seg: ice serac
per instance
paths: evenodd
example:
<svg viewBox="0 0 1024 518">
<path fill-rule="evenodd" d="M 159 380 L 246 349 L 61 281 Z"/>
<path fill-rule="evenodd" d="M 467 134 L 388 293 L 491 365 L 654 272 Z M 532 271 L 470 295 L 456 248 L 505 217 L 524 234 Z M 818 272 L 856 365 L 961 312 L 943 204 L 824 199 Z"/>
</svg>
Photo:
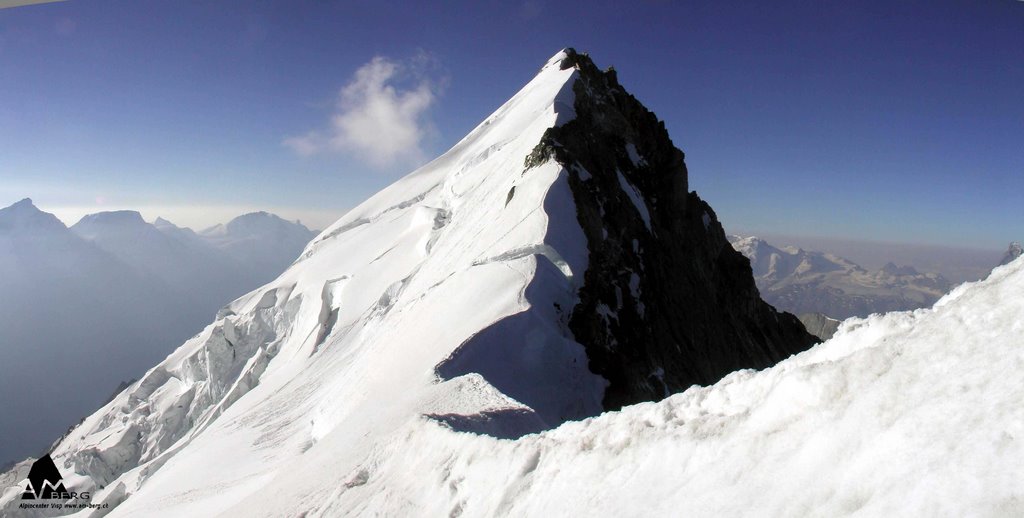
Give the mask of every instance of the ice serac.
<svg viewBox="0 0 1024 518">
<path fill-rule="evenodd" d="M 663 124 L 619 84 L 614 70 L 600 71 L 588 56 L 570 51 L 561 66 L 575 68 L 580 76 L 573 86 L 575 119 L 548 130 L 527 164 L 553 159 L 567 169 L 579 223 L 587 239 L 589 263 L 569 325 L 576 339 L 586 347 L 591 369 L 611 382 L 604 395 L 605 409 L 659 398 L 697 384 L 709 384 L 740 368 L 765 368 L 816 342 L 794 315 L 777 312 L 760 299 L 746 259 L 731 247 L 712 208 L 690 190 L 683 153 L 673 145 Z"/>
<path fill-rule="evenodd" d="M 298 515 L 373 514 L 376 470 L 409 430 L 425 426 L 458 437 L 518 438 L 633 401 L 659 399 L 692 383 L 712 382 L 733 368 L 765 366 L 814 341 L 793 316 L 777 313 L 758 299 L 746 260 L 731 251 L 711 209 L 687 189 L 685 166 L 656 119 L 583 56 L 567 49 L 554 56 L 528 84 L 448 152 L 373 196 L 321 233 L 279 278 L 226 306 L 211 324 L 70 433 L 51 454 L 72 488 L 95 490 L 94 501 L 111 504 L 114 516 Z M 384 514 L 438 514 L 410 502 Z"/>
</svg>

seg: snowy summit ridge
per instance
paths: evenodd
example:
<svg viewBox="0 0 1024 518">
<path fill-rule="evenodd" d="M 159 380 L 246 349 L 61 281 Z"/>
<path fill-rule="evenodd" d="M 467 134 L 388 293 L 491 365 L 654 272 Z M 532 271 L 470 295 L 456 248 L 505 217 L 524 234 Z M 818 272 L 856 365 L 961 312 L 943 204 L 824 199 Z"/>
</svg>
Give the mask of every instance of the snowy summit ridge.
<svg viewBox="0 0 1024 518">
<path fill-rule="evenodd" d="M 778 313 L 759 299 L 747 261 L 729 245 L 712 209 L 688 189 L 683 155 L 669 140 L 663 124 L 620 86 L 613 71 L 600 72 L 587 57 L 568 48 L 552 57 L 528 84 L 446 153 L 373 196 L 321 233 L 278 279 L 222 308 L 215 321 L 71 432 L 51 454 L 68 484 L 113 507 L 112 515 L 270 515 L 370 510 L 373 470 L 411 430 L 424 427 L 459 438 L 462 431 L 512 439 L 639 401 L 659 399 L 697 383 L 712 383 L 737 368 L 769 366 L 815 341 L 792 315 Z M 0 503 L 16 502 L 10 489 Z"/>
</svg>

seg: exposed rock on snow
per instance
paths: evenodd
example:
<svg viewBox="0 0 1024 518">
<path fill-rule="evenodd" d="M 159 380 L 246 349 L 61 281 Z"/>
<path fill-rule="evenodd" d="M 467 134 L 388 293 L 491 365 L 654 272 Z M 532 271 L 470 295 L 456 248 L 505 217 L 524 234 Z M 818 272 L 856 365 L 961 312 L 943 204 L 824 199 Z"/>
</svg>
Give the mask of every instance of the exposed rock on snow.
<svg viewBox="0 0 1024 518">
<path fill-rule="evenodd" d="M 816 342 L 793 315 L 779 313 L 761 301 L 744 257 L 731 248 L 713 210 L 689 189 L 683 153 L 673 145 L 661 121 L 621 87 L 613 71 L 601 72 L 587 56 L 570 51 L 562 67 L 575 67 L 581 77 L 573 84 L 575 119 L 547 131 L 533 157 L 549 155 L 568 170 L 579 223 L 585 233 L 590 257 L 578 305 L 574 308 L 569 325 L 578 341 L 586 346 L 591 370 L 611 381 L 604 395 L 604 407 L 611 409 L 642 401 L 654 400 L 696 384 L 709 384 L 739 368 L 764 368 Z M 578 173 L 587 170 L 586 180 Z"/>
<path fill-rule="evenodd" d="M 1011 262 L 1024 255 L 1024 247 L 1018 242 L 1011 242 L 1006 253 L 1004 255 L 999 264 L 1000 266 L 1008 264 Z"/>
</svg>

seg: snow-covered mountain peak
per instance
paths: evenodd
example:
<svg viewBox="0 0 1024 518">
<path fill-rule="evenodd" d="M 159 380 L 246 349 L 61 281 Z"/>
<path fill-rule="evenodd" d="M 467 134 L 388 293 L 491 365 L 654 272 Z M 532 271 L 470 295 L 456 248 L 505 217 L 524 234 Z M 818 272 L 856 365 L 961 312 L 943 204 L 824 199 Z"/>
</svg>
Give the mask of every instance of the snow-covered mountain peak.
<svg viewBox="0 0 1024 518">
<path fill-rule="evenodd" d="M 462 194 L 488 176 L 503 175 L 510 190 L 515 181 L 513 177 L 523 172 L 514 168 L 478 167 L 485 161 L 495 162 L 491 157 L 503 149 L 508 153 L 511 144 L 533 148 L 545 129 L 559 123 L 572 114 L 573 97 L 571 86 L 576 75 L 574 70 L 561 68 L 570 48 L 553 55 L 533 79 L 508 101 L 489 116 L 447 152 L 376 194 L 352 210 L 326 229 L 310 243 L 302 257 L 308 257 L 325 241 L 353 228 L 375 221 L 393 211 L 406 209 L 414 204 L 425 205 L 428 198 L 435 199 L 443 194 L 455 205 L 463 205 Z"/>
<path fill-rule="evenodd" d="M 412 424 L 430 421 L 448 430 L 514 438 L 639 401 L 658 399 L 696 383 L 711 383 L 737 368 L 766 367 L 815 341 L 793 315 L 777 313 L 760 299 L 743 257 L 731 249 L 713 210 L 688 188 L 683 153 L 674 147 L 659 119 L 624 90 L 613 71 L 601 72 L 587 56 L 567 49 L 553 56 L 534 78 L 449 151 L 369 198 L 322 232 L 280 277 L 225 307 L 213 323 L 74 430 L 53 452 L 55 461 L 96 491 L 95 501 L 118 505 L 113 515 L 161 512 L 171 514 L 296 514 L 267 507 L 285 505 L 301 494 L 307 506 L 351 497 L 347 490 L 363 484 L 376 455 Z"/>
</svg>

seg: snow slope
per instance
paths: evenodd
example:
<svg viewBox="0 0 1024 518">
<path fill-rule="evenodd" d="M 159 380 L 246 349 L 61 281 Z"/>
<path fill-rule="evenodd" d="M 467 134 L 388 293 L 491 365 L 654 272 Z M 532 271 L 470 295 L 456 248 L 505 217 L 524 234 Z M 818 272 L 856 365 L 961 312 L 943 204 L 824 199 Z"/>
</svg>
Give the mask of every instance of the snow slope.
<svg viewBox="0 0 1024 518">
<path fill-rule="evenodd" d="M 621 516 L 1020 516 L 1024 511 L 1024 410 L 1019 403 L 1024 394 L 1024 296 L 1024 259 L 996 270 L 986 281 L 960 286 L 929 309 L 847 320 L 833 339 L 762 372 L 740 371 L 707 388 L 696 387 L 656 403 L 644 403 L 514 441 L 454 432 L 423 418 L 375 440 L 373 448 L 358 458 L 339 453 L 334 467 L 318 466 L 231 510 L 262 515 L 287 515 L 312 506 L 307 516 L 358 514 L 406 515 Z M 327 498 L 295 498 L 301 475 L 330 480 L 336 489 Z"/>
<path fill-rule="evenodd" d="M 293 460 L 276 475 L 257 480 L 227 478 L 225 485 L 206 486 L 183 480 L 172 469 L 194 475 L 248 458 L 250 445 L 219 439 L 217 457 L 173 460 L 136 496 L 114 511 L 118 515 L 144 511 L 148 515 L 302 516 L 375 515 L 563 516 L 599 513 L 604 515 L 773 516 L 1017 516 L 1024 512 L 1024 477 L 1018 468 L 1024 456 L 1024 411 L 1018 403 L 1024 395 L 1024 346 L 1019 338 L 1024 332 L 1024 259 L 996 269 L 987 280 L 960 286 L 929 309 L 846 320 L 835 338 L 766 370 L 737 372 L 711 387 L 696 387 L 656 403 L 644 403 L 513 441 L 454 431 L 427 416 L 405 420 L 392 430 L 341 430 L 310 448 L 317 454 Z"/>
<path fill-rule="evenodd" d="M 130 495 L 114 514 L 155 513 L 153 502 L 168 516 L 213 514 L 261 493 L 278 476 L 338 460 L 320 452 L 354 441 L 369 441 L 427 413 L 456 428 L 517 435 L 600 412 L 604 380 L 588 372 L 585 353 L 566 330 L 556 305 L 572 307 L 579 275 L 586 269 L 586 248 L 580 228 L 569 225 L 552 232 L 548 221 L 576 222 L 565 171 L 553 161 L 525 171 L 524 160 L 547 128 L 572 115 L 572 68 L 560 70 L 560 53 L 528 85 L 446 154 L 369 199 L 316 238 L 292 267 L 267 286 L 230 304 L 213 323 L 77 428 L 52 454 L 79 489 L 99 488 L 94 501 L 116 502 Z M 306 490 L 329 494 L 333 486 L 316 484 Z"/>
</svg>

